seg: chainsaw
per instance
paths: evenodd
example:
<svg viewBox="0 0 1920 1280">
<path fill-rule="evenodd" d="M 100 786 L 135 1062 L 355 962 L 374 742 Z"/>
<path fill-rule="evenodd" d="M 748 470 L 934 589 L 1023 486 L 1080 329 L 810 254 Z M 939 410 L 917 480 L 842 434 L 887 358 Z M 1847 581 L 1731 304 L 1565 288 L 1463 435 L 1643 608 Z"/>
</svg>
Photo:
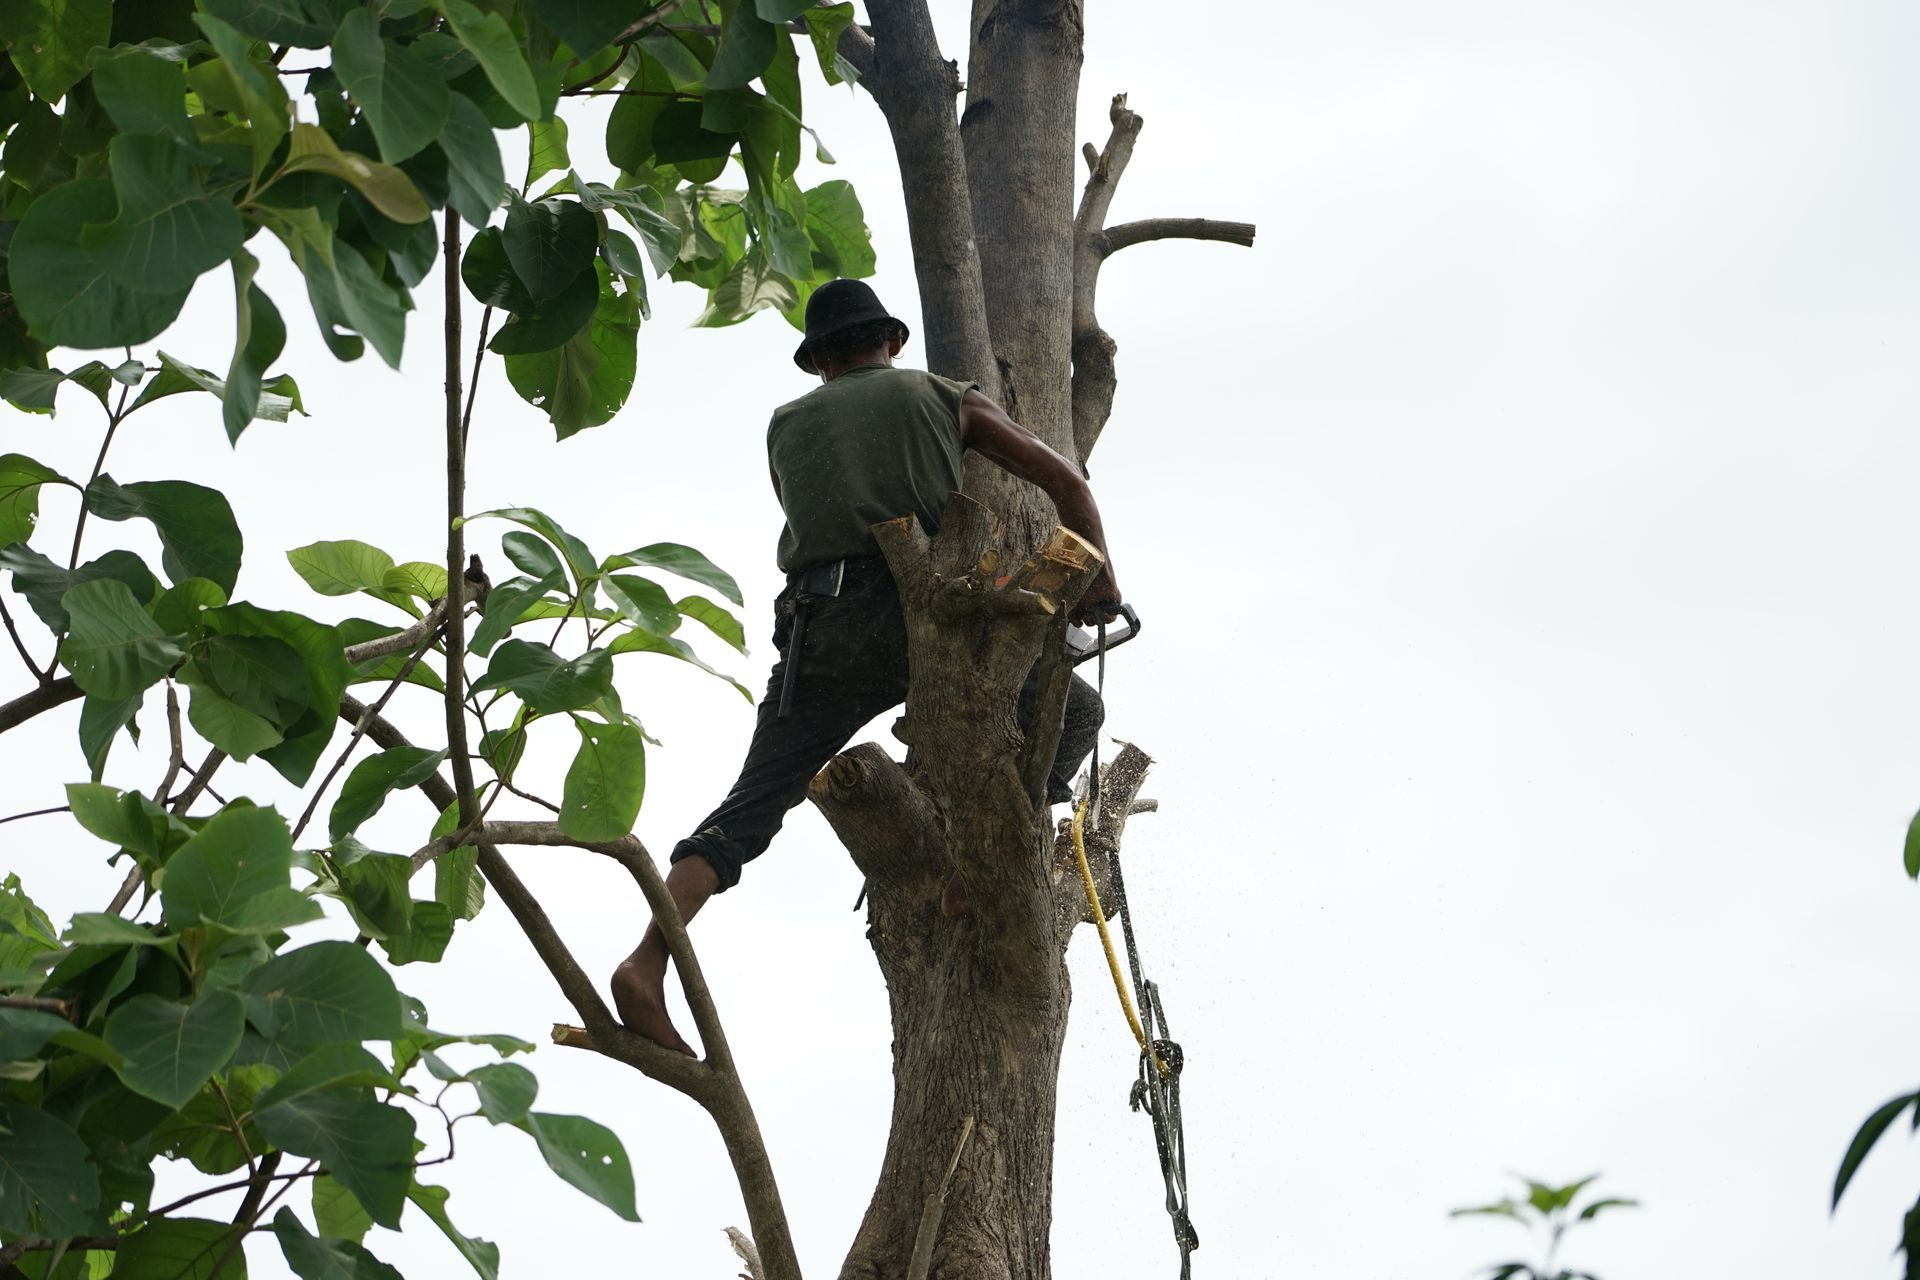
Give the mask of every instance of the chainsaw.
<svg viewBox="0 0 1920 1280">
<path fill-rule="evenodd" d="M 1128 626 L 1116 632 L 1109 630 L 1106 624 L 1102 624 L 1092 633 L 1078 626 L 1068 626 L 1066 642 L 1069 665 L 1076 666 L 1085 661 L 1102 655 L 1135 638 L 1140 632 L 1141 624 L 1137 613 L 1132 606 L 1122 603 L 1116 607 Z"/>
</svg>

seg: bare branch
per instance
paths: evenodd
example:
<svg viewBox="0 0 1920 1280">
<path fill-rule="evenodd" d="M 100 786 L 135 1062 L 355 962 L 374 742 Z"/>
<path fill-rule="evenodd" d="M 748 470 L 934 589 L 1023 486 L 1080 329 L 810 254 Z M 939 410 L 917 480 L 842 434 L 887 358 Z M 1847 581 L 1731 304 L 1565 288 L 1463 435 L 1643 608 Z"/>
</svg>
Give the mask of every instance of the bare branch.
<svg viewBox="0 0 1920 1280">
<path fill-rule="evenodd" d="M 5 629 L 22 661 L 38 681 L 45 682 L 46 676 L 36 662 L 32 659 L 6 606 L 4 597 L 0 595 L 0 623 L 4 623 Z"/>
<path fill-rule="evenodd" d="M 166 706 L 169 736 L 169 762 L 165 772 L 153 795 L 155 805 L 165 806 L 172 788 L 185 764 L 180 706 L 175 686 L 169 681 L 166 687 Z"/>
<path fill-rule="evenodd" d="M 426 615 L 406 629 L 345 648 L 344 652 L 347 662 L 356 666 L 395 654 L 412 651 L 438 630 L 448 608 L 444 598 L 435 602 Z"/>
<path fill-rule="evenodd" d="M 214 747 L 209 753 L 191 779 L 186 789 L 172 802 L 172 811 L 176 814 L 184 814 L 202 793 L 210 790 L 209 783 L 214 773 L 229 758 L 224 751 Z"/>
<path fill-rule="evenodd" d="M 1095 240 L 1097 250 L 1103 258 L 1125 247 L 1148 241 L 1172 238 L 1223 242 L 1252 247 L 1257 229 L 1253 224 L 1194 217 L 1190 218 L 1155 218 L 1125 223 L 1106 228 Z"/>
<path fill-rule="evenodd" d="M 9 1008 L 52 1013 L 62 1017 L 69 1017 L 71 1013 L 70 1007 L 66 1001 L 49 997 L 17 996 L 0 996 L 0 1008 Z"/>
<path fill-rule="evenodd" d="M 948 1192 L 975 1126 L 975 1116 L 970 1114 L 965 1117 L 956 1146 L 946 1170 L 935 1190 L 929 1193 L 924 1204 L 907 1272 L 907 1280 L 927 1280 L 931 1269 L 933 1252 Z"/>
<path fill-rule="evenodd" d="M 51 710 L 83 696 L 83 692 L 74 681 L 70 675 L 44 683 L 26 694 L 0 705 L 0 732 L 5 732 L 46 711 Z"/>
<path fill-rule="evenodd" d="M 836 756 L 809 784 L 807 796 L 827 819 L 860 871 L 871 881 L 900 884 L 916 877 L 931 878 L 944 874 L 946 858 L 942 825 L 932 800 L 882 748 L 872 743 L 861 743 Z"/>
</svg>

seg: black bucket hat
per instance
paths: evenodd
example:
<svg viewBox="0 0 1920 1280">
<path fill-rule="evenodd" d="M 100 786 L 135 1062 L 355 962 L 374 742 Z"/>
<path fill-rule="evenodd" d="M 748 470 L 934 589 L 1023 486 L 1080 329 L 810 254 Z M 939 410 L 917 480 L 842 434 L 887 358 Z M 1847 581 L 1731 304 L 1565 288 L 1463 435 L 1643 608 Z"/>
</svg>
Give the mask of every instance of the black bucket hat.
<svg viewBox="0 0 1920 1280">
<path fill-rule="evenodd" d="M 910 335 L 909 327 L 886 310 L 871 287 L 862 281 L 842 278 L 830 281 L 816 289 L 808 300 L 805 315 L 805 337 L 794 353 L 794 362 L 804 373 L 818 374 L 808 349 L 813 342 L 858 325 L 880 320 L 889 321 L 899 327 L 903 340 Z"/>
</svg>

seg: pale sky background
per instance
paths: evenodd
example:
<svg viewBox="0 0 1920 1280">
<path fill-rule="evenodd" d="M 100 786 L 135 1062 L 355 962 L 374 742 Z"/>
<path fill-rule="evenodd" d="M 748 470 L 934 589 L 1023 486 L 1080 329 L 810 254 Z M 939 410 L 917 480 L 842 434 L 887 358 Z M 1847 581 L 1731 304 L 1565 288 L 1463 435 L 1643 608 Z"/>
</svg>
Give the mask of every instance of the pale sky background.
<svg viewBox="0 0 1920 1280">
<path fill-rule="evenodd" d="M 1920 801 L 1915 346 L 1920 336 L 1920 9 L 1897 3 L 1236 3 L 1175 23 L 1164 4 L 1091 3 L 1081 136 L 1104 141 L 1107 97 L 1126 89 L 1147 123 L 1113 218 L 1197 214 L 1258 222 L 1258 248 L 1160 243 L 1128 250 L 1105 270 L 1100 314 L 1120 342 L 1121 400 L 1091 467 L 1121 579 L 1149 626 L 1109 667 L 1110 728 L 1158 758 L 1125 853 L 1143 947 L 1189 1061 L 1185 1084 L 1198 1276 L 1454 1277 L 1522 1252 L 1509 1223 L 1446 1220 L 1447 1208 L 1497 1197 L 1509 1168 L 1558 1182 L 1604 1170 L 1603 1188 L 1646 1204 L 1575 1233 L 1563 1260 L 1611 1279 L 1892 1277 L 1899 1217 L 1920 1185 L 1920 1151 L 1896 1128 L 1830 1219 L 1833 1170 L 1861 1118 L 1920 1079 L 1910 999 L 1920 896 L 1898 865 L 1903 826 Z M 469 508 L 543 506 L 604 554 L 664 538 L 696 544 L 742 579 L 753 655 L 721 664 L 761 688 L 778 517 L 760 452 L 768 410 L 808 387 L 787 361 L 795 335 L 774 316 L 721 332 L 687 330 L 701 298 L 661 286 L 640 346 L 641 386 L 619 421 L 561 444 L 490 368 L 474 430 Z M 872 1190 L 891 1097 L 885 1000 L 853 903 L 860 879 L 822 821 L 808 809 L 694 931 L 767 1137 L 808 1274 L 834 1275 Z M 401 558 L 437 559 L 441 500 L 437 288 L 423 288 L 403 373 L 330 361 L 276 249 L 263 275 L 286 316 L 311 419 L 257 425 L 229 452 L 211 401 L 180 400 L 133 420 L 108 468 L 121 481 L 185 476 L 226 489 L 249 539 L 241 596 L 334 618 L 350 610 L 306 591 L 280 552 L 318 538 L 363 537 Z M 746 1224 L 719 1141 L 693 1104 L 614 1063 L 548 1046 L 533 1055 L 543 1109 L 588 1114 L 618 1129 L 635 1161 L 643 1226 L 626 1225 L 549 1174 L 525 1135 L 465 1124 L 446 1178 L 457 1223 L 500 1244 L 507 1274 L 734 1275 L 721 1228 Z M 1069 956 L 1078 994 L 1062 1076 L 1053 1243 L 1060 1277 L 1176 1275 L 1148 1122 L 1125 1108 L 1135 1057 L 1090 932 Z M 638 833 L 661 858 L 726 790 L 752 723 L 738 695 L 688 667 L 625 658 L 620 688 L 659 738 Z M 398 973 L 444 1028 L 544 1036 L 569 1010 L 496 902 L 436 965 Z M 911 324 L 919 316 L 887 133 L 869 99 L 808 80 L 808 114 L 841 162 L 802 176 L 854 180 L 880 247 L 880 293 Z M 645 908 L 623 872 L 583 855 L 524 850 L 513 859 L 596 976 L 633 945 Z M 57 918 L 103 906 L 119 875 L 61 818 L 5 827 L 4 863 Z M 4 740 L 9 811 L 58 802 L 58 784 L 83 777 L 70 708 Z M 5 446 L 84 475 L 99 417 L 73 392 L 55 422 L 5 412 Z M 224 276 L 199 292 L 166 348 L 198 364 L 225 366 L 231 324 Z M 416 1215 L 367 1244 L 413 1277 L 465 1272 L 442 1237 Z M 368 834 L 407 849 L 430 816 L 418 797 L 395 802 Z M 146 754 L 117 753 L 116 779 L 152 785 L 162 722 L 154 699 Z M 399 714 L 426 741 L 438 708 L 409 689 Z M 277 776 L 257 768 L 222 781 L 282 801 Z M 141 545 L 132 526 L 93 524 L 87 546 Z M 285 1274 L 271 1240 L 253 1241 L 254 1276 Z M 959 53 L 965 12 L 943 5 L 947 50 Z M 593 171 L 591 128 L 575 123 L 575 158 Z M 564 752 L 538 762 L 557 792 Z M 497 526 L 477 544 L 498 567 Z"/>
</svg>

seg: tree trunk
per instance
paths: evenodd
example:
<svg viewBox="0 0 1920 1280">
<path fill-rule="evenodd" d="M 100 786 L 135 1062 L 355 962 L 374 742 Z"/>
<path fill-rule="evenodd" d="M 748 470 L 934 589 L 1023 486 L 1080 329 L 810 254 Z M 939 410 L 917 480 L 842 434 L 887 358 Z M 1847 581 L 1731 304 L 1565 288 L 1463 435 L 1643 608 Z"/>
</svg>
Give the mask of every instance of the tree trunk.
<svg viewBox="0 0 1920 1280">
<path fill-rule="evenodd" d="M 868 879 L 869 938 L 887 985 L 895 1036 L 892 1122 L 879 1183 L 841 1274 L 846 1280 L 1047 1280 L 1058 1072 L 1070 1002 L 1065 947 L 1088 907 L 1070 846 L 1050 828 L 1044 780 L 1057 743 L 1069 676 L 1063 654 L 1065 616 L 1099 566 L 1099 555 L 1063 529 L 1044 494 L 973 457 L 964 484 L 931 543 L 911 518 L 875 527 L 903 597 L 909 639 L 910 693 L 895 734 L 910 747 L 904 767 L 872 743 L 846 751 L 816 778 L 809 792 Z M 869 0 L 870 34 L 851 27 L 841 42 L 888 121 L 902 172 L 929 367 L 975 382 L 1052 447 L 1083 464 L 1111 408 L 1115 345 L 1093 316 L 1098 267 L 1123 245 L 1176 234 L 1251 243 L 1252 227 L 1191 219 L 1134 224 L 1113 238 L 1104 217 L 1141 122 L 1117 97 L 1106 151 L 1087 150 L 1091 173 L 1075 210 L 1075 104 L 1084 44 L 1081 0 L 974 0 L 965 83 L 936 45 L 926 0 Z M 1129 747 L 1102 776 L 1100 818 L 1086 839 L 1095 885 L 1103 887 L 1148 759 Z M 1031 738 L 1018 727 L 1018 693 L 1038 663 L 1044 692 Z M 943 911 L 943 893 L 957 876 L 972 910 L 958 919 Z"/>
</svg>

